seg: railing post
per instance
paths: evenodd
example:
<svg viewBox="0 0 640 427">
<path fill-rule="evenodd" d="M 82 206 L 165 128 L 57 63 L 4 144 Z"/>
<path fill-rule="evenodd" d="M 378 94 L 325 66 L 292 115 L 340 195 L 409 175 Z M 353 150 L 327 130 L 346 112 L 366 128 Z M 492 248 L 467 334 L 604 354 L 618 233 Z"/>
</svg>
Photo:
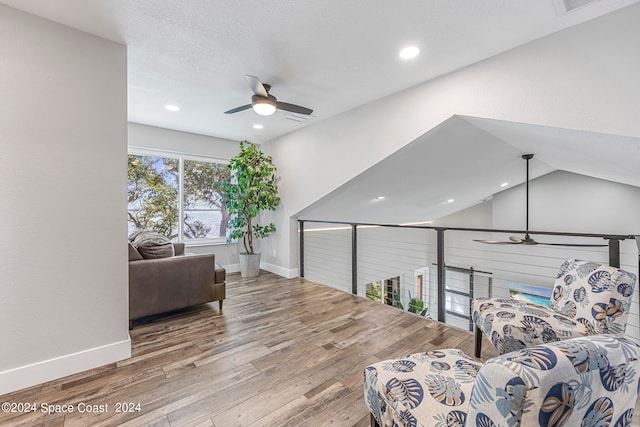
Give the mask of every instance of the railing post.
<svg viewBox="0 0 640 427">
<path fill-rule="evenodd" d="M 473 324 L 474 326 L 473 317 L 473 312 L 474 290 L 474 270 L 472 266 L 469 269 L 469 325 L 469 330 L 473 332 Z"/>
<path fill-rule="evenodd" d="M 609 265 L 613 267 L 620 268 L 620 240 L 611 238 L 609 240 Z"/>
<path fill-rule="evenodd" d="M 445 229 L 441 228 L 436 228 L 437 236 L 437 293 L 438 297 L 437 320 L 441 322 L 445 322 L 445 271 L 444 248 L 444 235 Z"/>
<path fill-rule="evenodd" d="M 352 223 L 352 294 L 357 295 L 357 225 Z"/>
<path fill-rule="evenodd" d="M 299 225 L 299 258 L 300 256 L 299 263 L 299 277 L 304 277 L 304 223 L 303 219 L 298 221 Z"/>
</svg>

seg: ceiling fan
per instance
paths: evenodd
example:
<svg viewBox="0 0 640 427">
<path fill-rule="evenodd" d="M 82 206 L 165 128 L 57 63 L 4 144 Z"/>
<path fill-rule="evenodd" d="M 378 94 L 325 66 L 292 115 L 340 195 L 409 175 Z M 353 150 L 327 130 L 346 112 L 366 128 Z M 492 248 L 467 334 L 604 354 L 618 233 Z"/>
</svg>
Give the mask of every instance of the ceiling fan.
<svg viewBox="0 0 640 427">
<path fill-rule="evenodd" d="M 278 109 L 300 114 L 309 115 L 314 111 L 311 109 L 297 105 L 278 101 L 277 98 L 269 93 L 271 86 L 268 84 L 263 84 L 256 76 L 245 75 L 249 86 L 254 94 L 251 99 L 251 104 L 249 104 L 234 108 L 225 112 L 225 114 L 233 114 L 251 108 L 259 115 L 267 116 L 272 115 Z"/>
<path fill-rule="evenodd" d="M 526 162 L 526 230 L 524 238 L 516 236 L 510 236 L 508 241 L 482 240 L 473 240 L 477 242 L 489 244 L 497 244 L 504 245 L 511 244 L 534 245 L 547 245 L 554 246 L 577 247 L 606 247 L 606 244 L 582 244 L 560 243 L 547 243 L 539 242 L 530 237 L 528 232 L 529 226 L 529 162 L 534 156 L 534 154 L 523 154 L 522 157 Z"/>
</svg>

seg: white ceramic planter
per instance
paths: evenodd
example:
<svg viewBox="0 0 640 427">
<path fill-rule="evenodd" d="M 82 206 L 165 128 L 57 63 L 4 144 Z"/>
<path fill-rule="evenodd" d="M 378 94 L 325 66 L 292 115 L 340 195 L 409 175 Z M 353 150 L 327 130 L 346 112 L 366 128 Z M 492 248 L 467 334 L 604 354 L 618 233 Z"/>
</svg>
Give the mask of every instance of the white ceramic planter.
<svg viewBox="0 0 640 427">
<path fill-rule="evenodd" d="M 260 253 L 258 253 L 251 255 L 243 253 L 240 253 L 239 256 L 241 277 L 256 277 L 259 275 L 260 261 Z"/>
</svg>

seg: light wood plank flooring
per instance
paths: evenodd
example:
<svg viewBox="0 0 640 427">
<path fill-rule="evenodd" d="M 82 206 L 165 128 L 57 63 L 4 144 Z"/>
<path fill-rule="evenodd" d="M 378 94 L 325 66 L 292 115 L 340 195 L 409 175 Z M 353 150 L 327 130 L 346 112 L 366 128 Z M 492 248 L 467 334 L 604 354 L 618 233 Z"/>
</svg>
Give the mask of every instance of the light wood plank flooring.
<svg viewBox="0 0 640 427">
<path fill-rule="evenodd" d="M 369 416 L 363 400 L 362 371 L 367 364 L 397 356 L 439 348 L 459 348 L 472 355 L 473 334 L 300 279 L 285 279 L 264 271 L 257 279 L 241 279 L 237 274 L 228 277 L 227 294 L 222 314 L 217 303 L 200 306 L 180 313 L 139 324 L 131 332 L 133 358 L 0 397 L 0 402 L 28 402 L 70 405 L 108 405 L 108 412 L 100 414 L 78 413 L 45 415 L 39 411 L 21 415 L 0 413 L 0 425 L 25 426 L 139 426 L 143 425 L 160 426 L 368 426 Z M 116 412 L 117 402 L 139 403 L 140 412 Z M 495 350 L 485 341 L 483 357 L 495 356 Z"/>
</svg>

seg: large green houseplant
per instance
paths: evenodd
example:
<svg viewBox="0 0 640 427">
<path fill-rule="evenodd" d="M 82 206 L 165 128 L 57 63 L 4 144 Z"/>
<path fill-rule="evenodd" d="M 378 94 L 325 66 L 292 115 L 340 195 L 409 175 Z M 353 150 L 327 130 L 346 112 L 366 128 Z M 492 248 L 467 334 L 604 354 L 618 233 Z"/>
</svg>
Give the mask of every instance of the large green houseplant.
<svg viewBox="0 0 640 427">
<path fill-rule="evenodd" d="M 264 226 L 257 223 L 256 218 L 262 210 L 275 210 L 280 201 L 275 174 L 276 170 L 271 158 L 258 149 L 255 144 L 248 141 L 240 141 L 240 152 L 229 161 L 230 175 L 226 182 L 221 183 L 223 191 L 223 200 L 230 215 L 228 243 L 238 240 L 243 242 L 245 252 L 239 254 L 240 258 L 241 276 L 246 277 L 254 277 L 259 274 L 260 254 L 255 251 L 254 247 L 255 239 L 264 238 L 275 232 L 276 228 L 273 223 Z"/>
</svg>

